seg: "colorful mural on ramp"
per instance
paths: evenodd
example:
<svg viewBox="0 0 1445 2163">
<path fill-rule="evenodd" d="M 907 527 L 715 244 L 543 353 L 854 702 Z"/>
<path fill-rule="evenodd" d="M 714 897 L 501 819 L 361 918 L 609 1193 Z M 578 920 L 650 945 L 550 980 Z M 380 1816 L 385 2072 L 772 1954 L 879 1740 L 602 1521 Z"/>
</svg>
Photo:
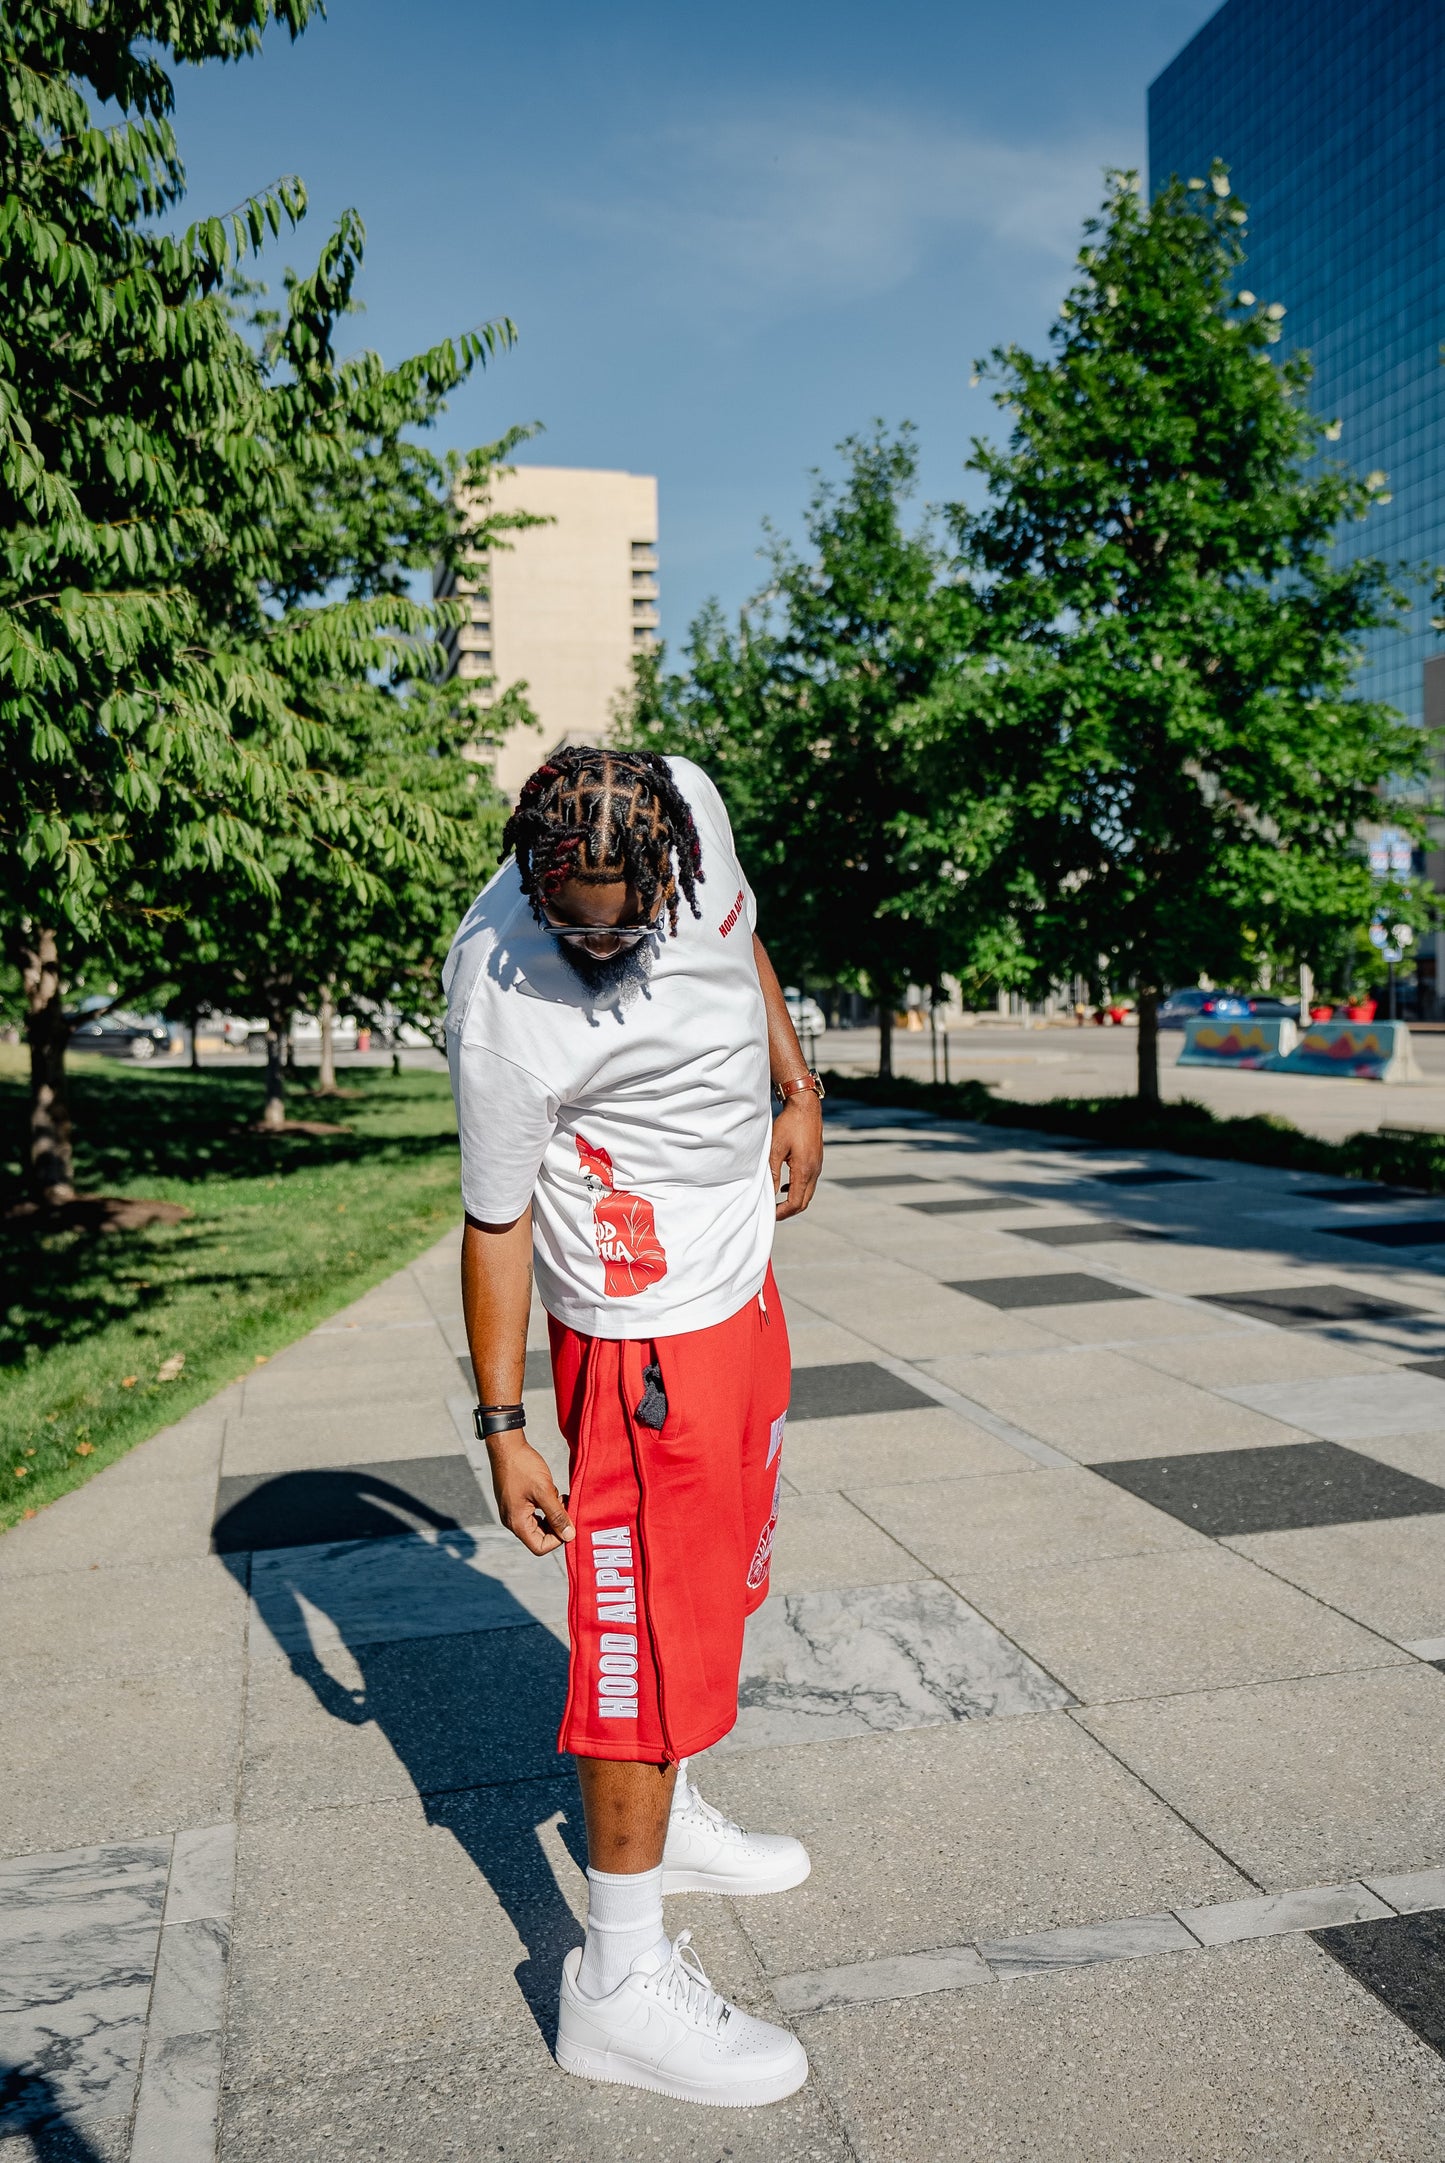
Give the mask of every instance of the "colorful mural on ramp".
<svg viewBox="0 0 1445 2163">
<path fill-rule="evenodd" d="M 1387 1083 L 1417 1082 L 1424 1079 L 1416 1061 L 1407 1024 L 1396 1022 L 1330 1022 L 1312 1023 L 1290 1055 L 1277 1061 L 1277 1070 L 1289 1074 L 1366 1080 Z"/>
<path fill-rule="evenodd" d="M 1293 1049 L 1297 1034 L 1295 1023 L 1287 1018 L 1247 1019 L 1191 1019 L 1186 1025 L 1185 1044 L 1178 1061 L 1178 1065 L 1259 1069 L 1272 1069 Z"/>
</svg>

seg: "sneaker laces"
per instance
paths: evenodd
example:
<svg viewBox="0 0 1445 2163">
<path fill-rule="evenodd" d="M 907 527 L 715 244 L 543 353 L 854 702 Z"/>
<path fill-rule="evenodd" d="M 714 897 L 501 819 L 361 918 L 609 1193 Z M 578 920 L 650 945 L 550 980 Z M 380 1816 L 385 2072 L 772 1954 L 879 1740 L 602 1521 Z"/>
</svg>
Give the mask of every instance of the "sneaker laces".
<svg viewBox="0 0 1445 2163">
<path fill-rule="evenodd" d="M 720 2035 L 733 2010 L 711 1984 L 698 1956 L 691 1946 L 692 1931 L 684 1930 L 672 1941 L 669 1959 L 647 1982 L 648 1988 L 699 2026 Z"/>
<path fill-rule="evenodd" d="M 718 1809 L 706 1801 L 692 1782 L 687 1779 L 685 1798 L 674 1813 L 681 1817 L 698 1817 L 722 1833 L 735 1835 L 739 1838 L 746 1838 L 742 1828 L 734 1821 L 729 1819 Z"/>
</svg>

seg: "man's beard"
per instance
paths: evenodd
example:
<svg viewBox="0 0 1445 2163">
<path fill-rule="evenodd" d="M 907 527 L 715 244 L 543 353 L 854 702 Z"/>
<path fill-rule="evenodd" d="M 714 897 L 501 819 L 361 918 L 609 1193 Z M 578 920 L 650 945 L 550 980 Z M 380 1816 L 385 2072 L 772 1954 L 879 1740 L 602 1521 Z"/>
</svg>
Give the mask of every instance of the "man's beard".
<svg viewBox="0 0 1445 2163">
<path fill-rule="evenodd" d="M 598 1003 L 630 1004 L 648 985 L 652 964 L 652 940 L 646 939 L 621 948 L 614 954 L 605 958 L 592 955 L 576 941 L 566 940 L 558 942 L 565 961 Z"/>
</svg>

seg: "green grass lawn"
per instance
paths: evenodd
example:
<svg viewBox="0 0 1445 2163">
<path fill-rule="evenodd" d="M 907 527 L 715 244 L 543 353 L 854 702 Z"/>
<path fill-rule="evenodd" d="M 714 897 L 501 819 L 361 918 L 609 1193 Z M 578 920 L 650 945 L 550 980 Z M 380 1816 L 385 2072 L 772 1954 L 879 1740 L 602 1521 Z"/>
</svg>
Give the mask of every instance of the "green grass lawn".
<svg viewBox="0 0 1445 2163">
<path fill-rule="evenodd" d="M 445 1073 L 347 1071 L 342 1082 L 356 1096 L 322 1102 L 301 1087 L 291 1092 L 290 1115 L 345 1124 L 337 1136 L 266 1138 L 249 1130 L 262 1103 L 259 1072 L 138 1072 L 114 1061 L 77 1060 L 73 1094 L 78 1189 L 182 1202 L 193 1214 L 184 1222 L 129 1232 L 37 1231 L 0 1225 L 0 1529 L 75 1486 L 416 1256 L 460 1218 L 455 1122 Z M 17 1198 L 26 1104 L 19 1054 L 9 1049 L 0 1078 L 7 1160 L 0 1169 L 5 1201 Z"/>
</svg>

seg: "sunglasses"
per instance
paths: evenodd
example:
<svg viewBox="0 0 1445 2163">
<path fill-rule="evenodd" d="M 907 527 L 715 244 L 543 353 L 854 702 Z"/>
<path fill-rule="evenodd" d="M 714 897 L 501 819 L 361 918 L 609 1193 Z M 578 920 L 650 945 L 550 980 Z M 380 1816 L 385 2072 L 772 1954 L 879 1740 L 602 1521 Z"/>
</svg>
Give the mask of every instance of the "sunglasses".
<svg viewBox="0 0 1445 2163">
<path fill-rule="evenodd" d="M 630 947 L 651 935 L 657 927 L 654 921 L 639 925 L 582 925 L 560 924 L 544 917 L 540 927 L 561 941 L 581 943 L 605 939 Z"/>
</svg>

